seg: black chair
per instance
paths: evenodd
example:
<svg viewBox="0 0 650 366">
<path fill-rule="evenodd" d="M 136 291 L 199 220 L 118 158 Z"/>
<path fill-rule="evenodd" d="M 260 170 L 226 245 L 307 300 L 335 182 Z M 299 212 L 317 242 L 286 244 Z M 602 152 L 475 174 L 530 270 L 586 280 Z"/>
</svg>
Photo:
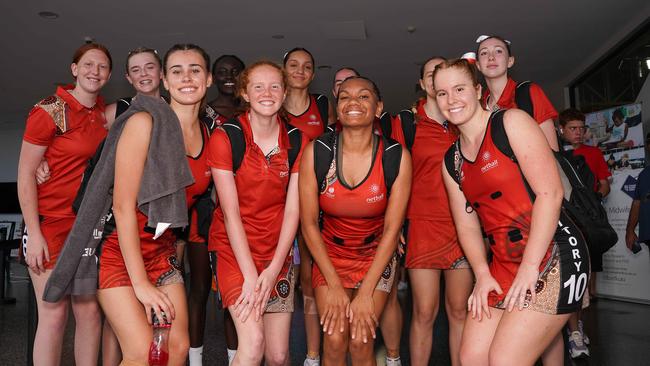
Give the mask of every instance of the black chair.
<svg viewBox="0 0 650 366">
<path fill-rule="evenodd" d="M 16 303 L 16 299 L 11 297 L 7 297 L 5 293 L 6 285 L 10 280 L 10 255 L 12 250 L 19 248 L 21 239 L 14 239 L 14 235 L 16 223 L 12 221 L 0 221 L 0 304 L 12 304 Z"/>
</svg>

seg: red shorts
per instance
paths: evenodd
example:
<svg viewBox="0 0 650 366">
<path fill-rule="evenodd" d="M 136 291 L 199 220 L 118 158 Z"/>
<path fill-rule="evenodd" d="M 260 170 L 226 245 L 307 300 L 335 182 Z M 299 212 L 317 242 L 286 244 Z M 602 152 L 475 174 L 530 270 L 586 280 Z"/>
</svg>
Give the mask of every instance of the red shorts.
<svg viewBox="0 0 650 366">
<path fill-rule="evenodd" d="M 183 279 L 179 264 L 176 257 L 174 245 L 175 237 L 169 230 L 156 240 L 153 240 L 152 234 L 141 231 L 140 237 L 141 251 L 145 267 L 149 281 L 156 286 L 161 286 L 176 283 L 183 283 Z M 113 232 L 104 242 L 101 248 L 101 253 L 99 259 L 99 289 L 128 286 L 132 285 L 119 245 L 116 232 Z"/>
<path fill-rule="evenodd" d="M 357 289 L 359 288 L 369 269 L 375 256 L 374 255 L 367 257 L 367 260 L 359 260 L 359 258 L 344 258 L 330 255 L 330 258 L 343 287 L 349 289 Z M 390 292 L 394 281 L 397 267 L 397 256 L 395 255 L 389 262 L 382 273 L 375 289 L 386 292 Z M 312 268 L 312 285 L 314 289 L 320 286 L 327 286 L 327 282 L 315 261 Z"/>
<path fill-rule="evenodd" d="M 75 217 L 42 217 L 40 223 L 40 228 L 43 236 L 46 240 L 50 258 L 50 261 L 44 263 L 45 269 L 52 269 L 55 267 L 57 259 L 60 254 L 66 239 L 71 230 L 75 220 Z"/>
<path fill-rule="evenodd" d="M 429 220 L 409 219 L 407 238 L 406 257 L 405 267 L 409 269 L 433 269 L 444 270 L 466 268 L 470 268 L 458 241 L 455 227 L 453 221 L 435 221 Z"/>
<path fill-rule="evenodd" d="M 217 280 L 222 302 L 224 308 L 234 305 L 240 295 L 244 280 L 232 250 L 222 250 L 217 253 Z M 293 312 L 294 308 L 294 289 L 296 280 L 293 267 L 293 255 L 291 250 L 278 276 L 276 282 L 268 300 L 265 312 L 270 313 L 282 313 Z M 254 261 L 258 274 L 262 272 L 270 263 L 270 261 L 258 261 L 254 259 Z"/>
</svg>

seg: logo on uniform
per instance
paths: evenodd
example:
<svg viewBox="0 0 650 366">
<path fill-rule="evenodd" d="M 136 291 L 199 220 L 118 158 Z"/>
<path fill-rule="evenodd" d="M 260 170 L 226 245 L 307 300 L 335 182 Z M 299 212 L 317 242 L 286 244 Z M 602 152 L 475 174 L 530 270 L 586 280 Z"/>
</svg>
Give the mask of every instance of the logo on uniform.
<svg viewBox="0 0 650 366">
<path fill-rule="evenodd" d="M 494 159 L 493 161 L 488 162 L 483 166 L 481 168 L 481 173 L 483 174 L 494 168 L 498 167 L 498 159 Z"/>
<path fill-rule="evenodd" d="M 335 188 L 331 186 L 330 186 L 326 189 L 325 194 L 328 198 L 334 198 L 335 196 Z"/>
<path fill-rule="evenodd" d="M 308 125 L 320 125 L 321 123 L 318 119 L 316 115 L 312 114 L 309 116 L 309 120 L 307 122 Z"/>
<path fill-rule="evenodd" d="M 489 151 L 485 151 L 482 155 L 482 157 L 481 155 L 483 161 L 485 162 L 489 161 L 489 160 L 491 157 L 491 155 Z"/>
</svg>

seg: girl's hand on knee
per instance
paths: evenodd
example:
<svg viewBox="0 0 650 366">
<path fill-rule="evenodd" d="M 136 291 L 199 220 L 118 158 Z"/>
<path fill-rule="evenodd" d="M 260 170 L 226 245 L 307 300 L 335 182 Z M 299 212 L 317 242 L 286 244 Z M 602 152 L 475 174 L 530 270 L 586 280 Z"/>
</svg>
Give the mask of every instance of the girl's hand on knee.
<svg viewBox="0 0 650 366">
<path fill-rule="evenodd" d="M 491 315 L 488 303 L 488 296 L 490 292 L 494 291 L 498 294 L 502 294 L 503 292 L 500 286 L 491 274 L 488 273 L 481 276 L 477 276 L 473 291 L 468 300 L 468 310 L 472 315 L 473 320 L 478 317 L 479 322 L 482 320 L 483 311 L 485 313 L 488 319 L 491 318 Z"/>
<path fill-rule="evenodd" d="M 331 335 L 338 326 L 340 333 L 344 332 L 346 319 L 349 309 L 350 301 L 348 296 L 343 287 L 339 286 L 332 287 L 328 286 L 328 290 L 326 298 L 325 310 L 320 320 L 320 323 L 323 327 L 323 332 Z"/>
<path fill-rule="evenodd" d="M 235 316 L 243 322 L 245 322 L 250 314 L 253 310 L 255 306 L 258 294 L 255 290 L 258 279 L 256 274 L 253 279 L 252 275 L 244 278 L 244 282 L 242 286 L 242 290 L 240 295 L 234 304 Z"/>
<path fill-rule="evenodd" d="M 358 295 L 350 302 L 349 320 L 351 327 L 351 335 L 352 339 L 355 339 L 360 336 L 364 344 L 368 342 L 368 335 L 372 335 L 372 339 L 376 339 L 376 334 L 375 330 L 379 323 L 376 314 L 375 315 L 374 302 L 372 296 Z"/>
<path fill-rule="evenodd" d="M 175 317 L 175 310 L 172 302 L 168 295 L 150 283 L 148 282 L 143 284 L 133 286 L 134 291 L 137 298 L 142 304 L 144 306 L 148 322 L 152 325 L 152 311 L 155 312 L 157 318 L 161 320 L 166 319 L 170 324 Z M 165 315 L 163 317 L 163 311 Z"/>
<path fill-rule="evenodd" d="M 533 265 L 522 262 L 519 267 L 517 274 L 504 300 L 507 310 L 510 312 L 518 305 L 519 310 L 523 310 L 527 303 L 534 303 L 536 299 L 536 287 L 539 276 L 538 266 Z"/>
<path fill-rule="evenodd" d="M 268 300 L 275 283 L 279 272 L 274 270 L 268 267 L 262 271 L 262 272 L 259 276 L 256 283 L 255 292 L 257 295 L 257 299 L 255 303 L 256 314 L 256 320 L 259 320 L 263 315 L 265 311 Z"/>
</svg>

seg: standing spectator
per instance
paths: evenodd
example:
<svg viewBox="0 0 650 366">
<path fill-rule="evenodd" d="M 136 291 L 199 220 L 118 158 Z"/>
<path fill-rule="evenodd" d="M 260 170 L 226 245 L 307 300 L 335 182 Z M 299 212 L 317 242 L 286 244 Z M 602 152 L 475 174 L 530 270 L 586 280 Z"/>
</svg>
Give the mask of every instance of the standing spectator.
<svg viewBox="0 0 650 366">
<path fill-rule="evenodd" d="M 636 187 L 634 199 L 630 210 L 626 232 L 626 244 L 629 249 L 636 253 L 641 250 L 640 243 L 644 243 L 647 245 L 650 239 L 650 170 L 647 165 L 639 175 Z M 645 144 L 646 150 L 650 150 L 650 133 L 647 134 Z M 639 236 L 635 231 L 637 224 L 639 224 Z"/>
<path fill-rule="evenodd" d="M 584 114 L 575 109 L 571 108 L 561 112 L 559 116 L 560 131 L 563 139 L 572 146 L 574 156 L 578 155 L 584 157 L 587 165 L 593 173 L 595 177 L 594 189 L 602 200 L 610 191 L 610 185 L 608 179 L 611 175 L 604 157 L 600 149 L 596 147 L 590 146 L 584 144 L 584 138 L 586 130 Z M 572 314 L 568 321 L 569 341 L 569 351 L 573 359 L 574 358 L 589 356 L 589 350 L 587 346 L 589 342 L 588 337 L 584 334 L 582 321 L 580 319 L 581 311 Z M 594 294 L 596 273 L 603 271 L 602 260 L 602 254 L 591 250 L 590 254 L 591 264 L 591 273 L 590 292 Z"/>
</svg>

